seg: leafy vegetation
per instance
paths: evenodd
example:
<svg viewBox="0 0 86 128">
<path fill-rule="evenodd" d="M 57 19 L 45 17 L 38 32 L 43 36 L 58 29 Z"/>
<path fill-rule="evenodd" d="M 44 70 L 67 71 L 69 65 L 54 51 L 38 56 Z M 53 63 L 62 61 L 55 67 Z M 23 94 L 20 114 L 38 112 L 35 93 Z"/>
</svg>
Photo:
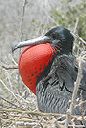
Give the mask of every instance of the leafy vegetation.
<svg viewBox="0 0 86 128">
<path fill-rule="evenodd" d="M 84 40 L 86 37 L 86 1 L 84 1 L 79 4 L 74 6 L 66 5 L 68 4 L 67 2 L 65 6 L 66 10 L 67 11 L 62 10 L 62 11 L 57 10 L 56 8 L 51 11 L 51 15 L 53 19 L 54 19 L 56 23 L 62 25 L 66 27 L 72 28 L 76 25 L 75 24 L 77 17 L 79 19 L 78 28 L 78 32 L 79 36 L 83 38 Z"/>
</svg>

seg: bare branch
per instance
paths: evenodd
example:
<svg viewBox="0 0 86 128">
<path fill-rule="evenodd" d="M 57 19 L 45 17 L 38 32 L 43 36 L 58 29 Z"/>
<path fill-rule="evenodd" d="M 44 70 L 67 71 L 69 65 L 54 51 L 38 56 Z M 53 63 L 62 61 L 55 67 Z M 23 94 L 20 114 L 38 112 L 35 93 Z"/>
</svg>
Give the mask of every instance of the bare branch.
<svg viewBox="0 0 86 128">
<path fill-rule="evenodd" d="M 11 102 L 1 96 L 0 95 L 0 99 L 4 100 L 5 101 L 13 106 L 17 107 L 18 109 L 18 106 Z"/>
<path fill-rule="evenodd" d="M 21 23 L 21 42 L 23 38 L 23 25 L 24 19 L 25 9 L 27 2 L 27 0 L 24 0 L 22 10 Z"/>
<path fill-rule="evenodd" d="M 1 67 L 7 70 L 14 69 L 18 69 L 18 66 L 16 65 L 8 65 L 4 64 L 2 65 L 1 66 Z"/>
<path fill-rule="evenodd" d="M 61 116 L 66 117 L 66 114 L 52 113 L 46 113 L 38 111 L 37 112 L 33 111 L 35 112 L 27 110 L 22 109 L 24 110 L 20 109 L 7 109 L 3 108 L 1 109 L 0 110 L 0 111 L 13 112 L 21 113 L 26 114 L 30 114 L 34 116 L 44 116 L 44 117 L 48 116 L 48 117 L 52 116 L 57 117 Z M 82 116 L 76 115 L 71 115 L 71 118 L 77 118 L 78 120 L 82 120 Z M 84 116 L 85 121 L 86 120 L 86 116 Z"/>
<path fill-rule="evenodd" d="M 73 92 L 70 106 L 69 110 L 70 114 L 72 114 L 74 106 L 74 105 L 76 98 L 77 94 L 80 84 L 81 80 L 83 76 L 82 75 L 82 58 L 80 58 L 79 63 L 78 72 L 76 81 L 74 85 L 74 89 Z"/>
<path fill-rule="evenodd" d="M 73 33 L 75 33 L 73 34 L 77 33 L 77 29 L 79 21 L 79 18 L 76 18 L 76 21 Z"/>
<path fill-rule="evenodd" d="M 80 43 L 84 43 L 86 46 L 86 41 L 81 38 L 78 34 L 73 34 L 75 33 L 71 32 L 72 35 L 77 38 L 82 42 Z"/>
</svg>

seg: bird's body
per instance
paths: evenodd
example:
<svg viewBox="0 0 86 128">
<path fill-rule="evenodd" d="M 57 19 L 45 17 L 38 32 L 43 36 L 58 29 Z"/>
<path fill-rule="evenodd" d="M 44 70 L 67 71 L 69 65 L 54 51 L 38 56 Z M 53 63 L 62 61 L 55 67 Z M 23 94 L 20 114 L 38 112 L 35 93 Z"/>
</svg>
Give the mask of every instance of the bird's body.
<svg viewBox="0 0 86 128">
<path fill-rule="evenodd" d="M 72 55 L 72 51 L 73 43 L 74 39 L 70 32 L 70 31 L 63 27 L 56 27 L 47 32 L 43 38 L 39 41 L 39 40 L 34 41 L 32 40 L 27 43 L 28 42 L 21 42 L 12 50 L 14 50 L 20 47 L 27 46 L 29 47 L 23 52 L 22 53 L 19 62 L 19 70 L 23 81 L 30 89 L 30 90 L 36 94 L 38 103 L 39 110 L 40 110 L 43 112 L 51 112 L 66 113 L 66 112 L 69 107 L 69 101 L 71 98 L 74 87 L 74 83 L 76 80 L 77 76 L 78 68 L 76 65 L 75 57 Z M 80 97 L 80 96 L 82 92 L 82 99 L 86 100 L 86 89 L 85 91 L 86 85 L 86 78 L 85 80 L 86 72 L 86 67 L 84 70 L 83 68 L 84 77 L 83 77 L 77 97 L 81 98 Z M 76 109 L 75 107 L 74 113 L 79 114 L 80 114 L 80 111 L 78 107 Z M 28 46 L 31 45 L 31 47 Z M 44 43 L 43 41 L 44 39 Z"/>
<path fill-rule="evenodd" d="M 77 76 L 77 72 L 76 68 L 77 68 L 75 64 L 75 58 L 71 55 L 64 55 L 60 56 L 57 56 L 53 62 L 53 64 L 52 64 L 50 72 L 47 78 L 45 80 L 45 78 L 40 81 L 37 85 L 37 89 L 36 93 L 38 101 L 38 106 L 40 110 L 44 112 L 57 113 L 66 113 L 66 112 L 68 109 L 70 105 L 70 103 L 69 101 L 71 100 L 72 94 L 74 87 L 74 83 L 76 80 Z M 81 114 L 81 111 L 78 106 L 74 111 L 75 114 Z M 77 98 L 79 97 L 80 99 L 80 93 L 78 93 Z M 83 89 L 82 92 L 84 92 Z M 83 98 L 85 101 L 84 97 Z M 79 91 L 81 91 L 80 89 Z"/>
</svg>

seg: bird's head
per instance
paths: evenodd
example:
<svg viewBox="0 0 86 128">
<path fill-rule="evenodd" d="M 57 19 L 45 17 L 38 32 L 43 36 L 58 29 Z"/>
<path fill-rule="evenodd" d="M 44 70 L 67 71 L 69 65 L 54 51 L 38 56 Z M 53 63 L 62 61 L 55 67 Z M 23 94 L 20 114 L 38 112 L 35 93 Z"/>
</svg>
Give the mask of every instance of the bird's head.
<svg viewBox="0 0 86 128">
<path fill-rule="evenodd" d="M 45 35 L 46 36 L 50 39 L 53 46 L 56 47 L 58 48 L 56 49 L 60 48 L 59 51 L 60 49 L 60 54 L 67 54 L 72 53 L 73 44 L 74 38 L 69 30 L 61 26 L 57 27 L 56 27 L 48 31 Z"/>
<path fill-rule="evenodd" d="M 12 48 L 12 51 L 17 50 L 15 49 L 21 48 L 27 46 L 21 54 L 19 61 L 19 71 L 21 75 L 22 79 L 24 83 L 24 84 L 28 86 L 30 90 L 36 94 L 36 85 L 39 79 L 47 76 L 50 70 L 50 67 L 55 57 L 54 55 L 57 55 L 68 54 L 72 52 L 72 48 L 74 39 L 72 35 L 69 30 L 65 28 L 60 26 L 61 27 L 56 27 L 48 31 L 45 35 L 38 38 L 21 42 L 16 45 Z"/>
<path fill-rule="evenodd" d="M 60 51 L 60 54 L 67 54 L 72 53 L 72 50 L 74 38 L 70 31 L 62 26 L 57 26 L 59 27 L 55 27 L 51 29 L 43 36 L 33 39 L 25 41 L 19 43 L 14 46 L 13 45 L 12 51 L 14 51 L 19 48 L 25 47 L 26 46 L 30 46 L 28 47 L 33 46 L 41 44 L 45 44 L 47 42 L 51 44 L 54 48 Z"/>
</svg>

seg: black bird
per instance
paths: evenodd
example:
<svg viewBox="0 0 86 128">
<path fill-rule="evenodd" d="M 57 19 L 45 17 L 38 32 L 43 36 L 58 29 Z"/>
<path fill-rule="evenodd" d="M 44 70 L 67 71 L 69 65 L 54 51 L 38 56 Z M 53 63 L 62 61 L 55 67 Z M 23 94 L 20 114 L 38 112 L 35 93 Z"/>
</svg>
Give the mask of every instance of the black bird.
<svg viewBox="0 0 86 128">
<path fill-rule="evenodd" d="M 78 67 L 76 63 L 76 59 L 72 53 L 74 38 L 70 31 L 67 29 L 61 26 L 60 26 L 53 28 L 50 30 L 43 36 L 39 38 L 21 42 L 14 47 L 13 46 L 13 51 L 18 48 L 20 48 L 26 46 L 27 46 L 20 56 L 19 64 L 19 68 L 20 74 L 24 83 L 29 87 L 31 91 L 35 93 L 37 97 L 38 105 L 39 110 L 43 112 L 62 113 L 66 113 L 67 109 L 68 109 L 70 104 L 69 101 L 71 98 L 74 87 L 74 83 L 76 80 L 78 71 Z M 80 101 L 81 93 L 82 95 L 82 99 L 85 100 L 86 100 L 86 66 L 85 64 L 83 68 L 83 76 L 80 87 L 78 93 L 77 97 Z M 78 106 L 74 109 L 74 113 L 76 114 L 80 114 L 81 112 Z M 84 111 L 86 111 L 86 105 L 85 103 Z"/>
</svg>

